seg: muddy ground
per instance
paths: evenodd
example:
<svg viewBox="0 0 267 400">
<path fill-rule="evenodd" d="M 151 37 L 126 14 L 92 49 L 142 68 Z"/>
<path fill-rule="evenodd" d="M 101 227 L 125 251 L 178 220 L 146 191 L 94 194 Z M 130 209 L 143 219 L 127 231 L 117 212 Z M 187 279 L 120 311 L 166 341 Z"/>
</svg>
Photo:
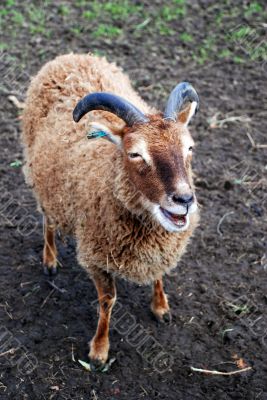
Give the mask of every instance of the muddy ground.
<svg viewBox="0 0 267 400">
<path fill-rule="evenodd" d="M 267 112 L 266 103 L 266 2 L 226 1 L 191 1 L 174 0 L 167 2 L 114 1 L 106 2 L 67 1 L 21 2 L 17 0 L 3 0 L 1 14 L 1 102 L 0 147 L 1 151 L 0 300 L 0 399 L 19 399 L 122 399 L 225 400 L 232 399 L 267 400 L 267 335 L 266 180 L 267 165 L 266 150 Z M 113 320 L 110 357 L 116 359 L 108 371 L 100 373 L 87 372 L 77 359 L 87 361 L 87 343 L 93 335 L 96 327 L 96 294 L 93 284 L 75 259 L 75 245 L 70 237 L 63 243 L 58 237 L 60 272 L 52 284 L 42 273 L 41 261 L 42 247 L 42 220 L 30 190 L 25 185 L 21 167 L 23 161 L 20 140 L 20 105 L 16 100 L 23 102 L 30 76 L 36 73 L 42 64 L 56 56 L 70 51 L 79 52 L 94 52 L 120 64 L 127 72 L 143 98 L 161 109 L 170 90 L 179 80 L 190 80 L 197 89 L 201 100 L 201 109 L 190 128 L 196 143 L 194 166 L 198 199 L 201 207 L 201 223 L 185 255 L 172 276 L 165 277 L 166 289 L 172 309 L 171 325 L 158 325 L 149 311 L 150 289 L 122 281 L 118 282 L 118 304 L 123 307 Z M 127 334 L 134 322 L 141 325 L 144 337 L 160 346 L 165 363 L 136 345 L 133 336 Z M 191 367 L 226 372 L 240 371 L 236 375 L 222 376 L 192 371 Z"/>
</svg>

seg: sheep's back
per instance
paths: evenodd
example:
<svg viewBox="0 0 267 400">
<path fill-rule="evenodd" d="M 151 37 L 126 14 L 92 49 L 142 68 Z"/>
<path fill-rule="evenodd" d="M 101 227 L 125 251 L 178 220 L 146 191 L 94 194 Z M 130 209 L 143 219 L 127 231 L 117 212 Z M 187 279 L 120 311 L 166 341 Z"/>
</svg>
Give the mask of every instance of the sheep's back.
<svg viewBox="0 0 267 400">
<path fill-rule="evenodd" d="M 106 112 L 100 111 L 94 111 L 80 121 L 79 124 L 75 124 L 72 119 L 72 112 L 78 101 L 88 93 L 99 92 L 108 92 L 120 95 L 130 101 L 146 113 L 150 111 L 146 104 L 133 89 L 127 76 L 114 64 L 108 63 L 105 58 L 101 58 L 90 55 L 80 55 L 71 54 L 60 56 L 45 65 L 33 79 L 27 93 L 26 104 L 23 116 L 23 140 L 29 151 L 32 147 L 37 137 L 41 134 L 40 129 L 45 125 L 52 134 L 56 133 L 72 142 L 78 140 L 84 133 L 89 120 L 101 120 L 108 124 L 121 126 L 124 124 L 117 117 Z"/>
</svg>

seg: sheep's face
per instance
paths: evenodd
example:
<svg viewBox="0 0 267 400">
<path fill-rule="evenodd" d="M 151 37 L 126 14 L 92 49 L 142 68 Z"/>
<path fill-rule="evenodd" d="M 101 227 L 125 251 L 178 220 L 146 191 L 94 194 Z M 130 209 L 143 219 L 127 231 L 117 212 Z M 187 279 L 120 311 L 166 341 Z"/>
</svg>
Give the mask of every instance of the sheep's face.
<svg viewBox="0 0 267 400">
<path fill-rule="evenodd" d="M 171 232 L 185 231 L 189 226 L 190 222 L 190 214 L 194 213 L 197 209 L 197 205 L 193 185 L 191 167 L 192 153 L 194 142 L 185 124 L 178 122 L 165 121 L 160 117 L 152 117 L 151 121 L 147 124 L 141 125 L 125 130 L 122 141 L 122 146 L 125 168 L 129 178 L 135 189 L 140 195 L 143 202 L 143 206 L 150 211 L 156 220 L 167 230 Z"/>
<path fill-rule="evenodd" d="M 88 138 L 104 137 L 119 146 L 123 153 L 124 169 L 121 173 L 126 177 L 131 188 L 127 184 L 123 191 L 135 192 L 134 197 L 143 202 L 142 206 L 149 210 L 156 220 L 167 230 L 171 232 L 177 232 L 186 230 L 190 223 L 190 215 L 196 211 L 197 207 L 193 186 L 191 168 L 191 164 L 193 141 L 188 131 L 187 126 L 199 106 L 199 100 L 196 90 L 187 82 L 181 82 L 171 91 L 163 115 L 150 116 L 145 114 L 130 102 L 114 94 L 103 92 L 91 93 L 79 101 L 73 111 L 73 118 L 76 123 L 88 112 L 94 110 L 108 111 L 112 115 L 104 119 L 110 127 L 104 126 L 98 123 L 92 123 L 90 130 L 87 135 Z M 121 131 L 116 124 L 117 117 L 123 120 L 126 125 Z M 188 103 L 187 108 L 182 107 Z"/>
<path fill-rule="evenodd" d="M 122 175 L 126 176 L 131 187 L 129 192 L 134 192 L 133 198 L 141 199 L 142 204 L 165 229 L 171 232 L 185 231 L 190 225 L 190 214 L 196 212 L 197 205 L 193 187 L 191 165 L 193 142 L 187 127 L 199 104 L 198 94 L 188 82 L 182 82 L 175 87 L 170 95 L 163 115 L 146 116 L 132 104 L 121 98 L 109 93 L 97 93 L 89 94 L 79 101 L 73 112 L 74 121 L 78 122 L 83 115 L 92 110 L 100 110 L 109 111 L 112 115 L 105 118 L 110 127 L 104 126 L 98 123 L 92 123 L 87 137 L 104 137 L 119 147 L 123 154 L 124 170 Z M 121 118 L 127 124 L 120 130 L 116 125 L 117 117 Z M 181 107 L 188 102 L 188 107 Z"/>
</svg>

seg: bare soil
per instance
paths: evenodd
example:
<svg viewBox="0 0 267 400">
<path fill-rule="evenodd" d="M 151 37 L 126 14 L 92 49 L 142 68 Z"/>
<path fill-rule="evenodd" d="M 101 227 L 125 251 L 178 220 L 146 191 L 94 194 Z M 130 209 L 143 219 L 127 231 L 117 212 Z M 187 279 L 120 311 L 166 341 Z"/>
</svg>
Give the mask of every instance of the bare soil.
<svg viewBox="0 0 267 400">
<path fill-rule="evenodd" d="M 266 26 L 265 1 L 257 2 L 263 11 L 245 15 L 249 2 L 239 1 L 230 2 L 194 1 L 187 6 L 186 15 L 167 23 L 173 32 L 162 33 L 154 22 L 162 7 L 162 2 L 131 2 L 143 6 L 147 14 L 142 11 L 116 23 L 123 33 L 115 37 L 94 36 L 97 20 L 85 22 L 81 15 L 82 6 L 66 1 L 69 13 L 63 16 L 59 4 L 33 2 L 37 8 L 45 11 L 45 31 L 29 29 L 28 20 L 19 27 L 8 14 L 1 25 L 4 43 L 1 59 L 0 116 L 1 179 L 0 228 L 0 317 L 0 399 L 80 399 L 122 399 L 225 400 L 232 399 L 267 400 L 266 360 L 267 338 L 266 177 L 267 112 L 266 103 L 266 66 L 261 59 L 253 59 L 253 49 L 262 40 Z M 36 73 L 43 63 L 67 51 L 100 53 L 123 67 L 144 99 L 162 109 L 170 90 L 178 81 L 189 80 L 196 87 L 201 99 L 201 110 L 190 127 L 196 143 L 194 166 L 198 199 L 201 206 L 201 223 L 185 255 L 172 276 L 166 276 L 165 283 L 172 310 L 171 324 L 158 324 L 149 311 L 150 289 L 122 281 L 117 282 L 121 321 L 115 316 L 111 333 L 111 357 L 116 359 L 107 372 L 88 372 L 77 360 L 87 361 L 88 342 L 94 334 L 96 326 L 96 291 L 88 276 L 75 260 L 75 245 L 72 239 L 58 240 L 61 268 L 52 285 L 42 273 L 42 217 L 36 210 L 36 205 L 30 190 L 25 184 L 20 163 L 15 161 L 23 161 L 20 140 L 20 111 L 9 96 L 14 95 L 19 101 L 23 101 L 30 76 Z M 144 336 L 154 339 L 169 357 L 165 369 L 144 355 L 127 333 L 133 321 L 144 329 Z M 228 34 L 231 29 L 248 25 L 256 30 L 258 42 L 230 41 Z M 251 367 L 249 371 L 227 376 L 220 376 L 191 371 L 190 367 L 229 372 Z M 12 9 L 27 15 L 27 5 L 15 1 Z M 183 43 L 179 38 L 182 32 L 191 32 L 194 42 Z M 204 40 L 215 37 L 215 44 L 208 44 L 205 52 L 199 52 Z M 218 56 L 226 46 L 231 52 L 223 58 Z M 109 16 L 103 13 L 101 23 L 110 22 Z M 225 14 L 220 23 L 218 15 L 221 11 Z M 144 27 L 139 25 L 150 18 Z M 79 32 L 70 28 L 81 27 Z"/>
</svg>

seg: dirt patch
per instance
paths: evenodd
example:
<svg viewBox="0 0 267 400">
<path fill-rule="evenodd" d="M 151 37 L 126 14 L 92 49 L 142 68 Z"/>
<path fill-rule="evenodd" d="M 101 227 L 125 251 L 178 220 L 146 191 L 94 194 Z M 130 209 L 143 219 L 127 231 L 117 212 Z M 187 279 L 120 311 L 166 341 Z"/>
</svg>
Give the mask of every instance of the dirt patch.
<svg viewBox="0 0 267 400">
<path fill-rule="evenodd" d="M 266 48 L 261 44 L 266 34 L 266 2 L 227 1 L 220 5 L 212 1 L 187 2 L 173 0 L 164 6 L 161 1 L 149 2 L 112 1 L 88 4 L 82 0 L 58 5 L 48 1 L 26 5 L 15 1 L 7 1 L 1 15 L 3 39 L 1 43 L 1 129 L 0 133 L 1 163 L 0 288 L 0 385 L 1 399 L 208 399 L 234 399 L 267 400 L 266 373 L 267 324 L 266 191 Z M 144 99 L 162 108 L 170 90 L 178 81 L 188 79 L 196 87 L 201 99 L 201 109 L 191 128 L 196 144 L 194 165 L 198 198 L 201 205 L 201 223 L 187 252 L 174 275 L 165 279 L 173 316 L 171 325 L 158 325 L 149 312 L 150 288 L 118 281 L 118 301 L 129 318 L 122 321 L 114 320 L 111 335 L 111 354 L 116 360 L 108 372 L 100 374 L 86 372 L 77 360 L 87 360 L 87 343 L 94 333 L 96 325 L 96 293 L 92 283 L 75 259 L 75 246 L 69 237 L 64 245 L 58 238 L 62 267 L 53 287 L 41 273 L 42 221 L 30 191 L 25 185 L 21 169 L 22 153 L 19 139 L 20 127 L 19 109 L 7 97 L 13 95 L 23 101 L 30 76 L 38 71 L 44 62 L 67 51 L 84 52 L 93 51 L 119 63 L 128 73 Z M 147 339 L 155 341 L 167 357 L 164 364 L 136 346 L 133 336 L 127 334 L 133 320 L 141 326 Z M 229 371 L 248 366 L 253 367 L 250 371 L 232 376 L 216 376 L 192 372 L 190 367 Z"/>
</svg>

